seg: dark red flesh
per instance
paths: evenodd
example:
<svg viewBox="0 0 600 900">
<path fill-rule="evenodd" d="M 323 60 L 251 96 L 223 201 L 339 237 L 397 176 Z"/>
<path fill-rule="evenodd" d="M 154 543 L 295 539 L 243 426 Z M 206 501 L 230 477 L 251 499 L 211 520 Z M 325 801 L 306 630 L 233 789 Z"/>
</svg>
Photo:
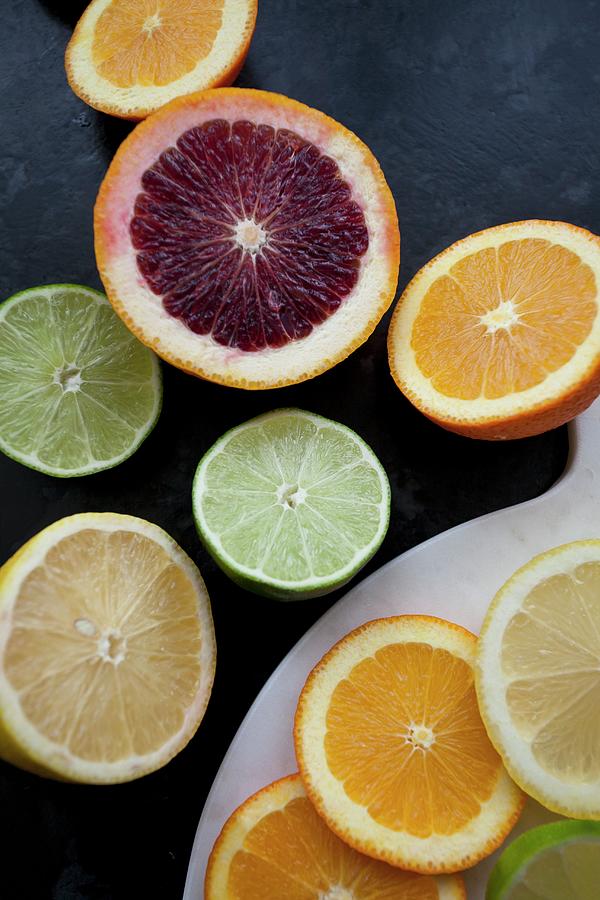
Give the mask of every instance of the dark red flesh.
<svg viewBox="0 0 600 900">
<path fill-rule="evenodd" d="M 139 270 L 153 292 L 161 297 L 167 313 L 182 320 L 195 333 L 212 336 L 218 343 L 248 352 L 280 347 L 304 337 L 336 311 L 357 282 L 361 258 L 368 246 L 368 233 L 362 210 L 352 198 L 350 186 L 343 180 L 336 162 L 293 132 L 241 121 L 212 120 L 189 130 L 142 175 L 142 191 L 137 195 L 130 230 Z M 268 239 L 255 253 L 243 250 L 233 235 L 239 220 L 251 219 L 262 227 Z"/>
</svg>

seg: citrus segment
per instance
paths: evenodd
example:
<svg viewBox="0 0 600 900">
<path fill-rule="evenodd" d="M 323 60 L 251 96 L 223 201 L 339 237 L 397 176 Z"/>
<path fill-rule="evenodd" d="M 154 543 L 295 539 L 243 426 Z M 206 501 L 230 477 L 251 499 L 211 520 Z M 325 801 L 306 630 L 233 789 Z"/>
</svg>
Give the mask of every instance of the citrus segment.
<svg viewBox="0 0 600 900">
<path fill-rule="evenodd" d="M 348 581 L 375 553 L 388 529 L 390 494 L 386 473 L 370 448 L 353 432 L 341 424 L 301 410 L 281 409 L 256 418 L 227 432 L 205 455 L 198 466 L 193 489 L 194 514 L 199 534 L 214 558 L 227 574 L 249 590 L 283 599 L 294 599 L 326 593 Z"/>
<path fill-rule="evenodd" d="M 477 707 L 472 669 L 476 638 L 459 627 L 432 617 L 404 616 L 373 621 L 355 630 L 335 645 L 311 673 L 300 696 L 295 725 L 296 754 L 308 794 L 333 830 L 349 844 L 369 855 L 416 872 L 446 872 L 464 869 L 495 850 L 515 823 L 522 807 L 522 795 L 506 774 L 499 757 L 488 738 Z"/>
<path fill-rule="evenodd" d="M 490 876 L 486 896 L 487 900 L 572 900 L 596 900 L 600 881 L 600 822 L 560 821 L 533 829 L 520 836 L 502 854 Z"/>
<path fill-rule="evenodd" d="M 244 63 L 253 33 L 257 11 L 257 0 L 93 0 L 83 14 L 67 47 L 65 62 L 68 80 L 75 93 L 92 106 L 110 114 L 133 119 L 143 118 L 175 97 L 198 90 L 232 83 Z"/>
<path fill-rule="evenodd" d="M 354 135 L 325 115 L 284 97 L 259 91 L 224 89 L 200 93 L 174 101 L 136 129 L 120 148 L 101 187 L 95 214 L 96 252 L 101 275 L 115 309 L 138 336 L 168 360 L 189 371 L 221 383 L 250 388 L 273 387 L 306 379 L 334 365 L 368 337 L 394 296 L 399 258 L 399 238 L 393 200 L 374 156 Z"/>
<path fill-rule="evenodd" d="M 495 227 L 458 242 L 426 265 L 408 286 L 394 313 L 388 340 L 391 371 L 399 387 L 425 413 L 443 426 L 472 436 L 486 438 L 521 437 L 561 424 L 590 403 L 600 389 L 600 319 L 598 307 L 600 276 L 600 240 L 584 230 L 563 223 L 531 221 Z"/>
<path fill-rule="evenodd" d="M 478 655 L 477 682 L 480 703 L 491 737 L 516 781 L 546 807 L 566 815 L 600 818 L 600 728 L 597 711 L 600 700 L 600 540 L 570 543 L 540 556 L 518 571 L 497 594 L 486 616 Z"/>
<path fill-rule="evenodd" d="M 135 451 L 153 428 L 160 412 L 162 392 L 158 360 L 123 326 L 102 293 L 77 285 L 49 285 L 23 291 L 3 303 L 0 309 L 0 450 L 22 463 L 51 475 L 68 477 L 88 474 L 117 465 Z"/>
<path fill-rule="evenodd" d="M 0 600 L 2 607 L 0 694 L 0 756 L 41 774 L 71 780 L 104 783 L 134 779 L 165 764 L 192 736 L 202 718 L 210 693 L 214 671 L 214 635 L 208 597 L 197 568 L 174 542 L 156 526 L 136 518 L 107 513 L 78 515 L 59 521 L 34 537 L 0 570 Z"/>
<path fill-rule="evenodd" d="M 235 811 L 225 825 L 212 851 L 207 870 L 205 894 L 206 900 L 290 900 L 463 900 L 466 896 L 462 880 L 456 876 L 431 877 L 404 872 L 359 854 L 341 841 L 328 829 L 307 798 L 300 777 L 295 775 L 273 783 L 250 798 Z"/>
</svg>

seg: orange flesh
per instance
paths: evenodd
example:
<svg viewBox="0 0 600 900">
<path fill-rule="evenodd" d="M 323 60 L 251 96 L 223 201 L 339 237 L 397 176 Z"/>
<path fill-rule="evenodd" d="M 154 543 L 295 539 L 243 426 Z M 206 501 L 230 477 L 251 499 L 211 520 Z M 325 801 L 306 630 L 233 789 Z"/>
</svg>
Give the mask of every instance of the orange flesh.
<svg viewBox="0 0 600 900">
<path fill-rule="evenodd" d="M 44 566 L 33 570 L 23 583 L 13 610 L 13 625 L 4 656 L 4 672 L 18 694 L 23 711 L 41 733 L 84 760 L 112 762 L 133 754 L 144 755 L 158 748 L 183 726 L 185 713 L 196 696 L 200 672 L 199 657 L 201 642 L 194 589 L 190 580 L 155 542 L 134 532 L 100 532 L 88 528 L 62 540 L 47 553 Z"/>
<path fill-rule="evenodd" d="M 210 52 L 222 23 L 223 0 L 114 0 L 99 18 L 95 29 L 92 50 L 93 62 L 98 72 L 117 87 L 128 88 L 136 85 L 161 86 L 169 84 L 193 70 Z"/>
<path fill-rule="evenodd" d="M 530 388 L 540 383 L 551 373 L 565 365 L 590 333 L 597 311 L 597 287 L 593 271 L 577 255 L 561 246 L 542 239 L 524 239 L 505 243 L 497 248 L 487 248 L 465 257 L 432 284 L 424 298 L 413 326 L 411 342 L 419 368 L 437 391 L 447 396 L 467 400 L 479 398 L 494 399 Z"/>
<path fill-rule="evenodd" d="M 302 797 L 290 801 L 282 810 L 269 813 L 246 835 L 243 847 L 233 858 L 229 870 L 228 897 L 240 900 L 350 900 L 438 900 L 438 890 L 434 878 L 403 872 L 361 855 L 346 845 L 328 829 L 307 799 Z"/>
<path fill-rule="evenodd" d="M 334 691 L 327 715 L 326 754 L 329 767 L 354 802 L 366 806 L 373 819 L 388 828 L 425 838 L 433 834 L 452 834 L 460 830 L 479 813 L 481 804 L 491 797 L 501 771 L 501 761 L 488 739 L 478 710 L 472 670 L 467 663 L 445 650 L 417 642 L 389 645 L 357 664 Z"/>
</svg>

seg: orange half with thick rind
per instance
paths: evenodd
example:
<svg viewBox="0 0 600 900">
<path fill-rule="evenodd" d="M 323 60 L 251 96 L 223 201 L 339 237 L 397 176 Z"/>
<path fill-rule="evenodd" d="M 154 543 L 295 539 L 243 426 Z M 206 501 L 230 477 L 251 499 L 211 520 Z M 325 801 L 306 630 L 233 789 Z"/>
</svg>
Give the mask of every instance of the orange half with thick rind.
<svg viewBox="0 0 600 900">
<path fill-rule="evenodd" d="M 205 884 L 205 900 L 348 900 L 466 900 L 464 885 L 460 876 L 426 876 L 405 872 L 369 858 L 353 850 L 330 831 L 307 798 L 300 776 L 294 775 L 275 782 L 246 800 L 227 821 L 210 855 Z"/>
<path fill-rule="evenodd" d="M 393 198 L 375 157 L 355 135 L 324 114 L 288 98 L 262 91 L 225 88 L 180 97 L 140 124 L 119 148 L 101 187 L 95 209 L 95 250 L 100 274 L 113 307 L 136 336 L 170 363 L 208 380 L 243 388 L 273 388 L 306 380 L 336 365 L 367 339 L 394 298 L 399 264 L 399 233 Z"/>
<path fill-rule="evenodd" d="M 493 439 L 518 438 L 541 433 L 568 421 L 588 406 L 600 391 L 600 238 L 583 229 L 566 223 L 535 220 L 497 226 L 467 237 L 451 246 L 425 265 L 407 286 L 394 311 L 388 335 L 389 360 L 394 381 L 411 402 L 433 421 L 448 429 L 474 438 Z"/>
<path fill-rule="evenodd" d="M 254 30 L 257 12 L 257 0 L 92 0 L 80 19 L 66 50 L 65 66 L 69 83 L 74 92 L 92 107 L 112 115 L 128 119 L 142 119 L 176 97 L 193 91 L 232 84 L 244 64 Z"/>
<path fill-rule="evenodd" d="M 498 847 L 519 818 L 524 796 L 509 777 L 486 733 L 477 705 L 473 671 L 476 637 L 457 625 L 433 617 L 408 615 L 372 621 L 355 630 L 335 645 L 312 671 L 300 695 L 295 722 L 296 755 L 308 795 L 334 832 L 357 850 L 401 868 L 422 873 L 454 872 L 470 867 Z"/>
</svg>

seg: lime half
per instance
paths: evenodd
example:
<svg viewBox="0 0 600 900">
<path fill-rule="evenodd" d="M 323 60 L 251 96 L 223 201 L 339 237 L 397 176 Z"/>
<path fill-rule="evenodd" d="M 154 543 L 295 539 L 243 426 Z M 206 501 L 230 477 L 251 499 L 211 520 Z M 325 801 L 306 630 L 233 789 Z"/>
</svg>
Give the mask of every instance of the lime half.
<svg viewBox="0 0 600 900">
<path fill-rule="evenodd" d="M 535 828 L 525 833 L 512 843 L 502 854 L 491 874 L 486 894 L 486 900 L 597 900 L 600 896 L 600 822 L 569 820 L 564 820 Z"/>
<path fill-rule="evenodd" d="M 0 450 L 25 465 L 54 476 L 82 476 L 114 466 L 130 456 L 149 434 L 159 415 L 162 395 L 160 370 L 157 358 L 133 336 L 117 316 L 103 294 L 79 285 L 62 284 L 31 288 L 15 295 L 0 306 Z"/>
<path fill-rule="evenodd" d="M 385 471 L 369 446 L 349 428 L 314 414 L 296 409 L 280 409 L 255 418 L 225 433 L 205 455 L 197 468 L 193 489 L 193 508 L 199 534 L 220 567 L 237 583 L 257 593 L 282 599 L 297 599 L 324 594 L 344 584 L 371 558 L 382 542 L 389 523 L 390 489 Z"/>
</svg>

